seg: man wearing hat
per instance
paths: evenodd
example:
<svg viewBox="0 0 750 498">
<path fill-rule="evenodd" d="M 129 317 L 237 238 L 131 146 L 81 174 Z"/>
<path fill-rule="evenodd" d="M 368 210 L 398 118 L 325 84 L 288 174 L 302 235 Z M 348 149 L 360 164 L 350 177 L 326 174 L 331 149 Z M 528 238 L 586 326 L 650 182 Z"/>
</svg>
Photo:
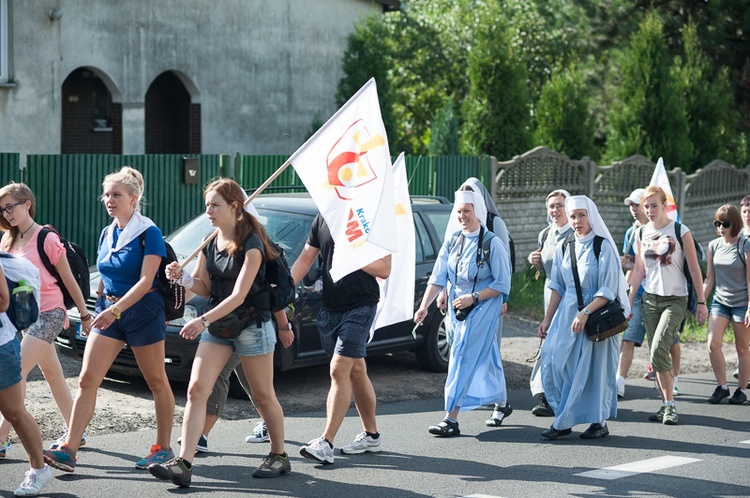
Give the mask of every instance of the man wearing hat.
<svg viewBox="0 0 750 498">
<path fill-rule="evenodd" d="M 644 339 L 646 331 L 643 322 L 643 317 L 641 311 L 641 296 L 643 292 L 642 285 L 633 303 L 632 314 L 629 324 L 622 337 L 617 375 L 617 387 L 618 397 L 624 397 L 626 379 L 633 360 L 635 346 L 640 347 Z M 634 268 L 635 252 L 634 244 L 637 229 L 649 222 L 640 204 L 644 188 L 637 188 L 624 201 L 625 205 L 629 207 L 634 220 L 633 225 L 626 230 L 621 259 L 622 268 L 626 273 L 626 281 L 630 281 L 630 271 Z"/>
</svg>

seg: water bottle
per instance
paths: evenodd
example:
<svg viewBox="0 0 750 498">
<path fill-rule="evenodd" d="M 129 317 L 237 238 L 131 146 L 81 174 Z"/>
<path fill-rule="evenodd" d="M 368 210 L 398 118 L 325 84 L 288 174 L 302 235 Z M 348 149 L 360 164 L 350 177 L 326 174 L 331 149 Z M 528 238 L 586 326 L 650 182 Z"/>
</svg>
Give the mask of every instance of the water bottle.
<svg viewBox="0 0 750 498">
<path fill-rule="evenodd" d="M 31 324 L 30 296 L 32 295 L 33 289 L 30 285 L 29 287 L 24 280 L 20 280 L 17 286 L 13 289 L 11 297 L 13 306 L 15 311 L 16 320 L 16 324 L 19 329 L 27 329 Z"/>
</svg>

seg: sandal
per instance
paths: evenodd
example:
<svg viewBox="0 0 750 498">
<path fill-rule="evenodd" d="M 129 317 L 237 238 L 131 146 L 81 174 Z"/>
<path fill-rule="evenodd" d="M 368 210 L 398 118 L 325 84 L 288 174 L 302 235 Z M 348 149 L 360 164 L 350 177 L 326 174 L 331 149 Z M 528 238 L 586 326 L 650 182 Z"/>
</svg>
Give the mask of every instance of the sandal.
<svg viewBox="0 0 750 498">
<path fill-rule="evenodd" d="M 428 428 L 428 432 L 435 435 L 445 437 L 457 436 L 461 434 L 460 433 L 458 422 L 453 422 L 448 420 L 444 420 L 437 424 L 438 425 L 433 425 Z"/>
<path fill-rule="evenodd" d="M 506 406 L 502 407 L 495 405 L 495 408 L 491 417 L 485 421 L 486 426 L 491 427 L 497 427 L 501 426 L 504 420 L 512 414 L 513 410 L 509 403 Z M 502 414 L 501 419 L 496 416 Z"/>
</svg>

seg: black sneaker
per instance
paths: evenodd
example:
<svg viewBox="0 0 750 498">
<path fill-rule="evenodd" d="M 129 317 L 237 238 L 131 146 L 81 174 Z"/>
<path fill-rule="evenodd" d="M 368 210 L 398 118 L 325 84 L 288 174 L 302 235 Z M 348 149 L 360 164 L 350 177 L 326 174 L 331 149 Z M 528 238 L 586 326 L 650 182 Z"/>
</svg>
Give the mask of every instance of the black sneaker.
<svg viewBox="0 0 750 498">
<path fill-rule="evenodd" d="M 738 405 L 743 404 L 747 402 L 747 398 L 746 394 L 742 392 L 741 388 L 737 388 L 732 396 L 728 401 L 729 404 Z"/>
<path fill-rule="evenodd" d="M 260 466 L 253 472 L 252 476 L 256 478 L 267 478 L 276 477 L 282 474 L 285 474 L 291 472 L 291 467 L 289 459 L 286 453 L 282 455 L 279 454 L 269 453 L 263 460 Z"/>
<path fill-rule="evenodd" d="M 531 410 L 532 415 L 539 417 L 553 417 L 554 413 L 552 409 L 548 403 L 544 394 L 540 395 L 540 403 Z"/>
<path fill-rule="evenodd" d="M 161 480 L 170 480 L 176 485 L 186 488 L 190 486 L 191 480 L 192 467 L 188 469 L 183 459 L 178 457 L 161 464 L 154 464 L 148 467 L 149 472 L 155 477 Z"/>
<path fill-rule="evenodd" d="M 722 388 L 721 386 L 717 386 L 714 392 L 710 398 L 706 401 L 711 404 L 718 404 L 725 398 L 730 397 L 730 392 L 728 388 Z"/>
</svg>

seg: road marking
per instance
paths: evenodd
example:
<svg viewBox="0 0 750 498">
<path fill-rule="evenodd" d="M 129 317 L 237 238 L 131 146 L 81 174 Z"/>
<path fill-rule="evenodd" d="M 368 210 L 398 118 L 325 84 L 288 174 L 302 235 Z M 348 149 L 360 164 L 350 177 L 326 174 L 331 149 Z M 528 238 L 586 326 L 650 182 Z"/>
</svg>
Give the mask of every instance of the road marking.
<svg viewBox="0 0 750 498">
<path fill-rule="evenodd" d="M 467 495 L 461 498 L 503 498 L 498 496 L 493 495 L 479 494 L 470 494 L 472 495 Z"/>
<path fill-rule="evenodd" d="M 601 469 L 579 473 L 574 475 L 598 479 L 612 480 L 644 473 L 648 473 L 687 464 L 702 461 L 700 459 L 672 456 L 664 456 Z"/>
<path fill-rule="evenodd" d="M 744 441 L 740 441 L 740 444 L 749 444 L 750 446 L 750 440 L 746 440 Z"/>
</svg>

